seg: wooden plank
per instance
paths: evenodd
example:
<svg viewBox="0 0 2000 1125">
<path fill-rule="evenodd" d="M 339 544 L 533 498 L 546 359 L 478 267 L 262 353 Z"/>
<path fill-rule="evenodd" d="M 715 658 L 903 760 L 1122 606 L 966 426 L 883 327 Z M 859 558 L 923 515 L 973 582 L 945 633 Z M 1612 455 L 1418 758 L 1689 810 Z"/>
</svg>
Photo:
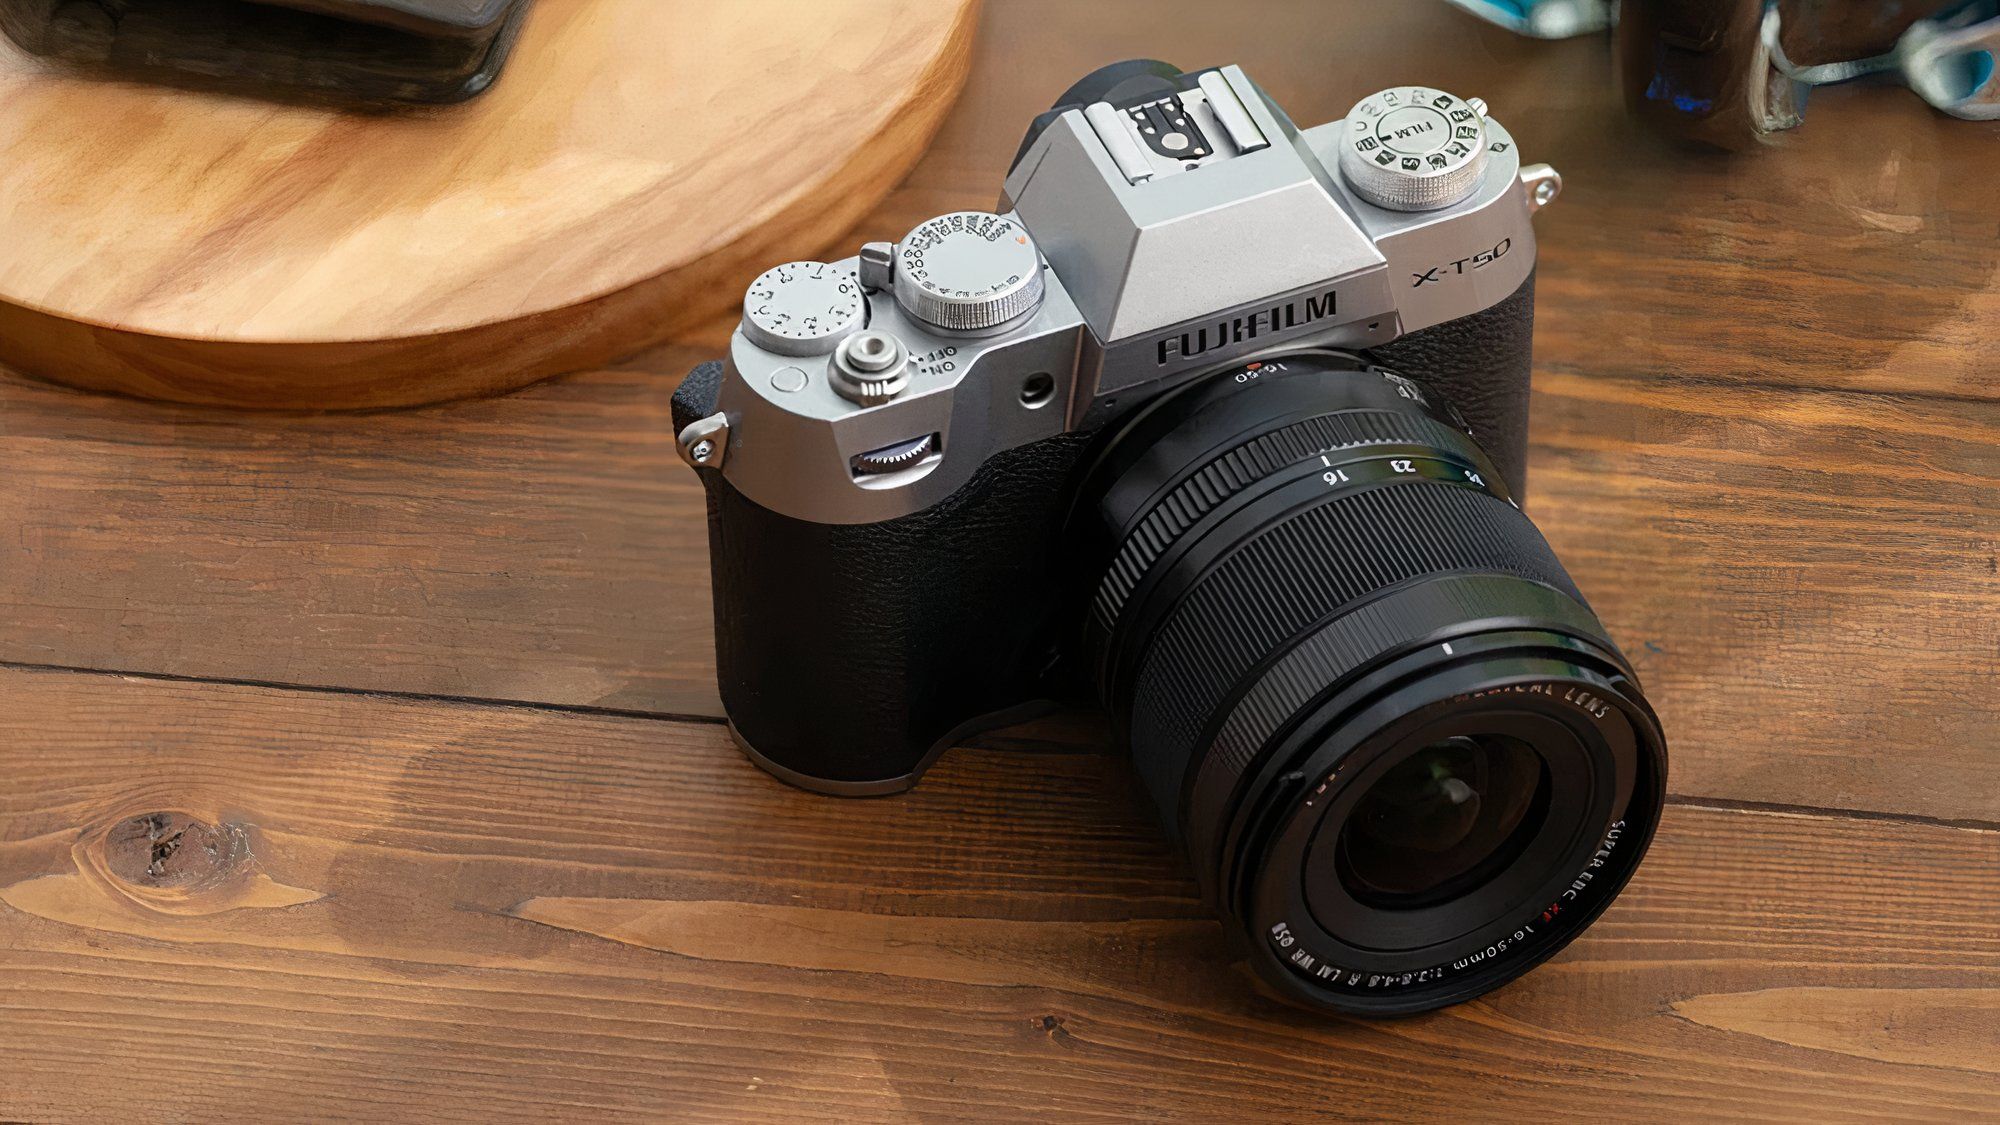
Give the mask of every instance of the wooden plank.
<svg viewBox="0 0 2000 1125">
<path fill-rule="evenodd" d="M 0 384 L 0 524 L 10 529 L 1 562 L 0 659 L 163 673 L 717 714 L 700 488 L 672 451 L 669 368 L 696 362 L 696 351 L 657 352 L 658 370 L 619 370 L 535 388 L 521 395 L 419 411 L 362 415 L 235 414 L 85 395 L 21 381 Z"/>
<path fill-rule="evenodd" d="M 1091 724 L 1056 721 L 952 753 L 914 794 L 846 803 L 785 790 L 738 759 L 718 723 L 648 717 L 716 715 L 699 495 L 666 444 L 671 382 L 720 343 L 721 325 L 631 363 L 503 399 L 401 414 L 325 417 L 168 410 L 0 379 L 0 662 L 0 858 L 0 1118 L 669 1115 L 1290 1119 L 1312 1114 L 1477 1119 L 1625 1114 L 1809 1119 L 2000 1117 L 2000 793 L 1991 772 L 2000 707 L 2000 431 L 1984 344 L 2000 329 L 2000 159 L 1991 132 L 1931 115 L 1901 90 L 1830 91 L 1784 150 L 1719 161 L 1662 145 L 1624 122 L 1601 43 L 1528 44 L 1426 6 L 1009 2 L 990 5 L 966 98 L 917 173 L 856 234 L 888 237 L 937 210 L 988 205 L 1022 123 L 1084 69 L 1126 54 L 1245 64 L 1303 122 L 1329 119 L 1376 86 L 1426 80 L 1480 96 L 1569 183 L 1543 218 L 1534 512 L 1645 675 L 1673 738 L 1675 793 L 1661 839 L 1628 895 L 1561 959 L 1480 1003 L 1397 1024 L 1323 1021 L 1252 991 L 1120 764 Z M 159 675 L 322 684 L 333 691 L 162 681 Z M 373 691 L 528 700 L 529 706 L 366 695 Z M 29 668 L 31 664 L 128 669 L 148 678 Z"/>
<path fill-rule="evenodd" d="M 1113 56 L 1150 53 L 1192 65 L 1238 58 L 1303 122 L 1330 119 L 1372 88 L 1414 79 L 1482 93 L 1519 137 L 1566 172 L 1566 196 L 1543 214 L 1534 510 L 1645 673 L 1674 739 L 1676 792 L 1977 820 L 1999 808 L 1990 761 L 2000 718 L 2000 471 L 1986 341 L 2000 329 L 2000 149 L 1992 132 L 1932 114 L 1903 90 L 1828 90 L 1804 130 L 1774 151 L 1726 159 L 1662 144 L 1627 124 L 1616 103 L 1603 42 L 1519 42 L 1452 13 L 1411 6 L 1186 5 L 1166 17 L 1137 0 L 1093 5 L 1087 19 L 1042 0 L 1011 0 L 987 10 L 966 97 L 917 171 L 855 234 L 888 237 L 941 209 L 989 205 L 1022 124 L 1075 76 Z M 682 371 L 720 346 L 725 324 L 626 364 L 500 399 L 394 415 L 232 415 L 149 406 L 0 379 L 0 651 L 2 661 L 716 716 L 700 497 L 669 449 L 667 397 Z"/>
<path fill-rule="evenodd" d="M 1630 892 L 1562 958 L 1485 1001 L 1389 1024 L 1318 1019 L 1261 998 L 1250 988 L 1115 759 L 1089 754 L 957 751 L 912 795 L 861 802 L 815 797 L 777 785 L 738 759 L 719 725 L 15 669 L 0 677 L 0 1009 L 0 1118 L 389 1116 L 521 1118 L 592 1110 L 721 1117 L 1295 1117 L 1306 1113 L 1475 1118 L 1672 1111 L 1705 1117 L 1958 1119 L 2000 1108 L 2000 830 L 1678 804 Z"/>
<path fill-rule="evenodd" d="M 1675 792 L 1989 821 L 2000 819 L 2000 780 L 1992 769 L 2000 733 L 2000 411 L 1985 403 L 1615 378 L 1566 369 L 1543 377 L 1534 404 L 1543 439 L 1535 449 L 1531 512 L 1636 666 L 1667 727 Z"/>
<path fill-rule="evenodd" d="M 0 562 L 0 660 L 716 716 L 704 521 L 697 485 L 670 450 L 667 398 L 677 375 L 706 352 L 681 346 L 655 353 L 633 368 L 594 373 L 504 399 L 366 417 L 215 414 L 88 397 L 33 384 L 0 382 L 0 522 L 13 530 Z M 2000 714 L 2000 417 L 1984 402 L 1616 378 L 1564 367 L 1544 371 L 1538 396 L 1532 511 L 1643 673 L 1673 740 L 1675 792 L 1989 820 L 2000 807 L 2000 780 L 1990 768 Z"/>
</svg>

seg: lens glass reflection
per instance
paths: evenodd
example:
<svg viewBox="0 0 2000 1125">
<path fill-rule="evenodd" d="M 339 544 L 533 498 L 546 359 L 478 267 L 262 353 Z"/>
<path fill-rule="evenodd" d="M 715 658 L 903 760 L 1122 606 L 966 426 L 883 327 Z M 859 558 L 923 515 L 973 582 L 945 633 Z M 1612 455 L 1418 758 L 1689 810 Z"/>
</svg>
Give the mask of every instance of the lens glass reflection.
<svg viewBox="0 0 2000 1125">
<path fill-rule="evenodd" d="M 1531 840 L 1546 809 L 1547 776 L 1542 758 L 1525 742 L 1502 734 L 1449 737 L 1422 747 L 1394 764 L 1359 800 L 1341 832 L 1337 868 L 1346 892 L 1359 902 L 1382 909 L 1416 909 L 1457 898 L 1502 872 Z"/>
</svg>

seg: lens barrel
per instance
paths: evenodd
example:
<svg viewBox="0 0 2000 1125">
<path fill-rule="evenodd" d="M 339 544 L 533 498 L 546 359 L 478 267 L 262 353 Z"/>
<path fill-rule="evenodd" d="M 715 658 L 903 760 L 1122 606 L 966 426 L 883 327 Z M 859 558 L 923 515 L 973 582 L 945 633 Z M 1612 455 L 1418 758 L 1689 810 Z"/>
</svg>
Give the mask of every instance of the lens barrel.
<svg viewBox="0 0 2000 1125">
<path fill-rule="evenodd" d="M 1550 549 L 1452 413 L 1418 384 L 1343 353 L 1304 351 L 1216 373 L 1149 405 L 1106 444 L 1086 477 L 1074 525 L 1092 553 L 1087 645 L 1099 689 L 1145 785 L 1261 977 L 1293 1000 L 1344 1011 L 1390 1014 L 1427 1010 L 1487 991 L 1553 954 L 1602 910 L 1635 868 L 1656 824 L 1666 769 L 1663 738 L 1629 668 Z"/>
</svg>

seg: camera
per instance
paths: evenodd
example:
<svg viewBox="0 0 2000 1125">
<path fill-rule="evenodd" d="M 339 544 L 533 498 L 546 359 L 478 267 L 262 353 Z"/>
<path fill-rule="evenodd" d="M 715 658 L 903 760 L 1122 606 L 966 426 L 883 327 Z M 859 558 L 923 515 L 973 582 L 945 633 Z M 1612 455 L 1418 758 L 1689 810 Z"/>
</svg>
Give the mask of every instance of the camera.
<svg viewBox="0 0 2000 1125">
<path fill-rule="evenodd" d="M 1309 1007 L 1383 1016 L 1428 1010 L 1484 993 L 1553 955 L 1605 908 L 1636 868 L 1658 821 L 1667 769 L 1663 735 L 1632 670 L 1518 502 L 1524 484 L 1535 246 L 1531 216 L 1561 190 L 1552 168 L 1521 164 L 1513 139 L 1479 100 L 1408 86 L 1365 97 L 1343 120 L 1300 130 L 1236 65 L 1196 72 L 1139 59 L 1091 73 L 1031 124 L 993 212 L 947 213 L 842 262 L 780 264 L 751 283 L 727 357 L 690 372 L 673 399 L 678 444 L 707 492 L 720 690 L 734 736 L 750 759 L 784 780 L 829 794 L 868 795 L 904 790 L 946 746 L 1063 703 L 1100 706 L 1207 897 L 1268 989 Z"/>
</svg>

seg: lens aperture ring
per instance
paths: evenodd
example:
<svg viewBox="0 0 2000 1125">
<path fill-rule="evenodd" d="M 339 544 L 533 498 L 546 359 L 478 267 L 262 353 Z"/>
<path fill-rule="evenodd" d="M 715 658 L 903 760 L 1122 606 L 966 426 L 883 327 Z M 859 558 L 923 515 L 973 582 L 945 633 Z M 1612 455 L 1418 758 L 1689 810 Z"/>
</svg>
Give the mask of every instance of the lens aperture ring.
<svg viewBox="0 0 2000 1125">
<path fill-rule="evenodd" d="M 1292 463 L 1338 450 L 1371 445 L 1396 444 L 1457 450 L 1465 445 L 1467 436 L 1424 414 L 1381 411 L 1347 411 L 1308 418 L 1259 435 L 1212 460 L 1167 492 L 1132 529 L 1101 581 L 1093 605 L 1099 628 L 1108 632 L 1147 571 L 1185 531 L 1225 501 Z"/>
</svg>

